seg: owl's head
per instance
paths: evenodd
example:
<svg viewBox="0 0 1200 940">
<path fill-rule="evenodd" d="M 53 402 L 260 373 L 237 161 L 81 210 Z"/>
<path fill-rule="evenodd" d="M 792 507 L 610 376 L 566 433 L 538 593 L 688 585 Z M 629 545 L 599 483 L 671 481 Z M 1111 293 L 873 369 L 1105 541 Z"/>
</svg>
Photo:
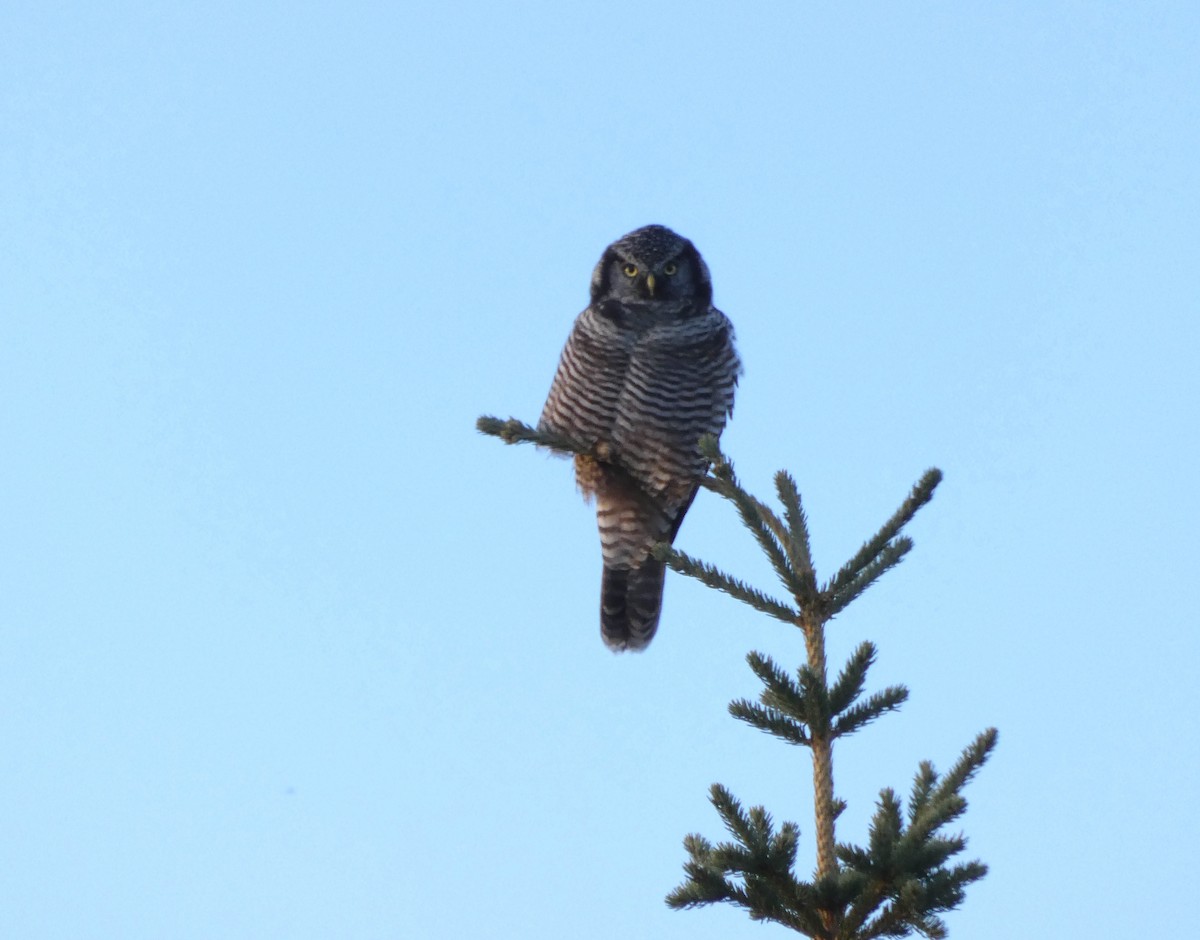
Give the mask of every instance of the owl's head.
<svg viewBox="0 0 1200 940">
<path fill-rule="evenodd" d="M 628 303 L 649 303 L 665 301 L 689 301 L 707 309 L 712 300 L 712 288 L 708 268 L 692 243 L 665 226 L 650 225 L 631 232 L 609 245 L 593 272 L 591 287 L 592 301 L 615 300 Z"/>
</svg>

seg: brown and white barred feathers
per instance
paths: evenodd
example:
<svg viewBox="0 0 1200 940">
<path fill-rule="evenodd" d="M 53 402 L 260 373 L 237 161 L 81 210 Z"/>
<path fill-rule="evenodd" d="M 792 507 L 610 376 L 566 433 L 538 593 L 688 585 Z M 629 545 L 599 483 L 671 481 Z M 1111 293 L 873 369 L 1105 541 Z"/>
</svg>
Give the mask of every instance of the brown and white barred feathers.
<svg viewBox="0 0 1200 940">
<path fill-rule="evenodd" d="M 709 466 L 697 447 L 704 434 L 720 434 L 732 410 L 740 363 L 734 348 L 732 324 L 713 304 L 709 270 L 692 243 L 664 226 L 650 225 L 627 234 L 607 248 L 591 276 L 591 304 L 578 316 L 565 347 L 538 426 L 595 446 L 604 459 L 575 457 L 576 479 L 586 498 L 595 497 L 602 551 L 601 630 L 603 641 L 615 651 L 644 649 L 655 635 L 660 616 L 665 569 L 648 553 L 657 542 L 672 542 Z"/>
</svg>

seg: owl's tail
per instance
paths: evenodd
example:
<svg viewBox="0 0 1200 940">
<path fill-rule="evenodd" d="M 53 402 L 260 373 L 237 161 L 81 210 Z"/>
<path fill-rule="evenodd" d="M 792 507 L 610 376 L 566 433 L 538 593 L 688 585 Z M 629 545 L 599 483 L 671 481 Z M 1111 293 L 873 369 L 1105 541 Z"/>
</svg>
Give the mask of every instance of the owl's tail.
<svg viewBox="0 0 1200 940">
<path fill-rule="evenodd" d="M 649 554 L 657 542 L 672 543 L 698 487 L 692 485 L 678 493 L 652 498 L 619 469 L 603 465 L 597 481 L 597 513 L 604 564 L 601 589 L 601 632 L 605 644 L 615 651 L 636 651 L 644 649 L 655 635 L 660 617 L 666 567 Z"/>
<path fill-rule="evenodd" d="M 661 611 L 665 572 L 664 564 L 652 558 L 648 558 L 637 568 L 615 568 L 604 565 L 601 589 L 601 632 L 605 644 L 615 651 L 636 651 L 644 649 L 652 639 L 657 629 Z"/>
</svg>

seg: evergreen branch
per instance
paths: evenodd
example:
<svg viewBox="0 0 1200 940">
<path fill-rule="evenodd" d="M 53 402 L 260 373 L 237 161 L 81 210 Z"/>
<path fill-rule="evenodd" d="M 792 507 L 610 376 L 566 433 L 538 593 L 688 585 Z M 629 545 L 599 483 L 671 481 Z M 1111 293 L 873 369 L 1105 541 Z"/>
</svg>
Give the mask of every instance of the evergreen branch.
<svg viewBox="0 0 1200 940">
<path fill-rule="evenodd" d="M 781 581 L 793 595 L 802 609 L 817 600 L 815 576 L 809 577 L 803 568 L 797 567 L 792 546 L 792 535 L 789 528 L 770 506 L 750 494 L 746 494 L 749 498 L 758 516 L 772 537 L 777 555 L 772 556 L 772 563 Z"/>
<path fill-rule="evenodd" d="M 652 552 L 653 556 L 679 573 L 695 578 L 710 587 L 722 591 L 779 620 L 794 625 L 798 623 L 798 613 L 789 607 L 742 582 L 725 574 L 713 566 L 698 560 L 663 543 L 657 543 Z"/>
<path fill-rule="evenodd" d="M 745 527 L 751 531 L 785 588 L 798 600 L 806 596 L 802 578 L 793 568 L 785 549 L 790 539 L 788 529 L 771 508 L 745 490 L 737 478 L 733 465 L 720 449 L 716 438 L 711 435 L 704 435 L 699 444 L 702 453 L 712 461 L 711 471 L 716 482 L 710 488 L 734 504 Z"/>
<path fill-rule="evenodd" d="M 802 698 L 805 708 L 804 719 L 815 736 L 827 734 L 831 729 L 832 715 L 824 675 L 816 671 L 809 664 L 802 664 L 797 671 Z"/>
<path fill-rule="evenodd" d="M 775 477 L 777 492 L 784 507 L 787 537 L 781 540 L 787 552 L 793 570 L 804 589 L 804 596 L 800 598 L 802 606 L 813 603 L 817 594 L 816 574 L 811 555 L 811 547 L 806 515 L 803 509 L 800 495 L 793 478 L 786 471 L 780 470 Z"/>
<path fill-rule="evenodd" d="M 714 869 L 731 873 L 742 873 L 753 866 L 755 855 L 753 851 L 744 846 L 722 841 L 715 846 L 710 857 L 710 864 Z"/>
<path fill-rule="evenodd" d="M 760 730 L 770 733 L 791 744 L 809 746 L 811 742 L 804 729 L 802 724 L 791 718 L 776 708 L 764 707 L 744 699 L 739 699 L 730 703 L 728 710 L 732 716 L 747 723 Z"/>
<path fill-rule="evenodd" d="M 956 908 L 965 898 L 965 887 L 972 883 L 985 877 L 989 870 L 987 865 L 976 860 L 956 865 L 946 873 L 946 882 L 942 892 L 946 897 L 946 903 L 940 908 L 947 911 Z"/>
<path fill-rule="evenodd" d="M 760 701 L 766 706 L 777 709 L 797 720 L 807 721 L 809 712 L 805 693 L 795 680 L 768 656 L 753 650 L 746 657 L 748 663 L 755 674 L 767 687 L 760 695 Z"/>
<path fill-rule="evenodd" d="M 880 793 L 876 812 L 870 824 L 869 833 L 869 853 L 872 867 L 876 869 L 885 869 L 891 861 L 893 851 L 903 832 L 903 822 L 901 816 L 901 806 L 892 788 L 884 788 Z"/>
<path fill-rule="evenodd" d="M 944 912 L 952 910 L 959 906 L 965 898 L 965 887 L 983 877 L 987 874 L 987 866 L 977 861 L 957 865 L 949 869 L 939 868 L 920 883 L 923 890 L 921 899 L 924 909 L 929 912 Z"/>
<path fill-rule="evenodd" d="M 665 900 L 668 906 L 675 910 L 682 910 L 720 902 L 728 902 L 744 908 L 749 906 L 745 892 L 735 888 L 728 880 L 713 873 L 707 866 L 691 863 L 685 863 L 684 867 L 687 880 L 668 894 Z"/>
<path fill-rule="evenodd" d="M 838 940 L 859 940 L 866 937 L 880 936 L 880 934 L 872 932 L 863 926 L 871 916 L 884 902 L 885 896 L 882 890 L 882 881 L 865 877 L 857 872 L 853 872 L 857 877 L 858 893 L 851 903 L 846 907 L 838 935 Z M 906 935 L 907 931 L 903 931 L 900 936 Z"/>
<path fill-rule="evenodd" d="M 714 847 L 703 837 L 693 834 L 684 838 L 684 845 L 690 856 L 684 867 L 687 880 L 668 895 L 665 902 L 674 909 L 682 909 L 720 901 L 728 901 L 745 904 L 745 893 L 734 887 L 724 876 L 721 869 L 713 864 Z"/>
<path fill-rule="evenodd" d="M 982 767 L 994 749 L 998 738 L 998 733 L 995 728 L 989 728 L 980 734 L 965 750 L 948 773 L 933 787 L 937 777 L 931 765 L 928 772 L 933 779 L 929 784 L 924 783 L 925 774 L 924 767 L 918 771 L 918 779 L 923 787 L 931 787 L 920 809 L 912 813 L 910 831 L 916 838 L 927 839 L 940 828 L 963 814 L 967 806 L 967 802 L 960 792 Z"/>
<path fill-rule="evenodd" d="M 779 868 L 780 873 L 790 873 L 795 863 L 796 859 L 799 840 L 799 827 L 794 823 L 786 820 L 780 827 L 779 832 L 774 836 L 771 847 L 773 855 Z"/>
<path fill-rule="evenodd" d="M 747 812 L 747 816 L 751 823 L 752 829 L 755 834 L 756 842 L 753 849 L 764 858 L 769 857 L 773 838 L 773 821 L 770 815 L 763 806 L 759 805 L 750 808 Z"/>
<path fill-rule="evenodd" d="M 614 464 L 615 453 L 612 446 L 604 442 L 590 444 L 560 433 L 545 429 L 533 427 L 515 418 L 503 419 L 487 415 L 477 417 L 476 428 L 480 433 L 498 438 L 508 444 L 528 443 L 547 448 L 559 456 L 576 455 L 589 457 L 605 463 Z M 729 497 L 728 482 L 711 475 L 707 475 L 699 481 L 701 486 L 723 496 Z"/>
<path fill-rule="evenodd" d="M 922 761 L 914 778 L 914 783 L 910 793 L 908 813 L 910 824 L 915 821 L 917 817 L 925 808 L 928 803 L 938 776 L 931 761 Z"/>
<path fill-rule="evenodd" d="M 687 879 L 667 896 L 666 903 L 674 909 L 689 908 L 723 901 L 744 908 L 753 920 L 774 922 L 814 937 L 824 935 L 812 885 L 797 880 L 792 873 L 800 831 L 794 823 L 786 822 L 774 833 L 770 817 L 761 806 L 744 811 L 736 799 L 718 783 L 711 789 L 710 798 L 732 833 L 743 845 L 720 843 L 714 846 L 701 836 L 691 835 L 683 840 L 690 859 L 683 865 Z M 745 845 L 747 838 L 757 844 L 751 849 Z"/>
<path fill-rule="evenodd" d="M 531 443 L 548 448 L 559 453 L 571 453 L 597 457 L 596 448 L 567 436 L 551 431 L 532 427 L 514 418 L 504 420 L 491 416 L 482 416 L 477 419 L 476 428 L 481 433 L 499 438 L 508 444 Z"/>
<path fill-rule="evenodd" d="M 958 792 L 975 776 L 990 756 L 996 745 L 998 738 L 998 731 L 994 728 L 988 728 L 983 732 L 968 746 L 955 764 L 947 774 L 938 790 L 938 795 Z"/>
<path fill-rule="evenodd" d="M 861 847 L 846 843 L 839 843 L 837 847 L 837 854 L 839 859 L 843 864 L 843 872 L 856 872 L 860 874 L 870 871 L 872 860 L 870 853 Z"/>
<path fill-rule="evenodd" d="M 946 935 L 945 925 L 937 917 L 914 915 L 907 909 L 907 905 L 893 903 L 887 905 L 879 915 L 864 927 L 857 936 L 865 940 L 871 940 L 878 937 L 900 937 L 908 935 L 913 929 L 932 940 L 942 940 Z"/>
<path fill-rule="evenodd" d="M 756 497 L 751 496 L 755 507 L 780 545 L 785 551 L 789 535 L 788 528 L 771 507 Z"/>
<path fill-rule="evenodd" d="M 785 549 L 788 536 L 787 528 L 771 507 L 743 489 L 734 476 L 731 480 L 722 480 L 723 489 L 720 494 L 737 504 L 739 498 L 744 497 L 753 508 L 754 513 L 758 517 L 774 539 L 781 551 Z"/>
<path fill-rule="evenodd" d="M 913 929 L 929 937 L 945 937 L 945 925 L 936 914 L 958 908 L 965 896 L 965 887 L 987 874 L 987 867 L 977 862 L 969 862 L 949 869 L 941 868 L 926 872 L 899 870 L 888 887 L 876 897 L 880 902 L 886 897 L 888 903 L 879 914 L 862 928 L 846 934 L 851 937 L 904 936 Z M 850 927 L 862 921 L 862 908 L 854 905 L 843 926 Z"/>
<path fill-rule="evenodd" d="M 829 692 L 830 707 L 832 715 L 838 715 L 858 698 L 863 689 L 867 672 L 875 660 L 876 648 L 872 643 L 866 641 L 858 646 L 843 668 Z"/>
<path fill-rule="evenodd" d="M 798 881 L 792 873 L 799 833 L 794 824 L 786 823 L 775 834 L 769 814 L 760 806 L 747 810 L 719 783 L 712 788 L 710 799 L 738 844 L 722 843 L 715 846 L 695 835 L 684 841 L 691 857 L 684 867 L 689 879 L 666 898 L 669 905 L 678 908 L 726 901 L 745 909 L 753 920 L 775 922 L 812 937 L 858 940 L 869 937 L 903 937 L 914 931 L 928 937 L 944 937 L 946 928 L 938 914 L 960 906 L 967 886 L 985 876 L 987 867 L 976 861 L 946 867 L 944 863 L 966 846 L 963 837 L 937 838 L 922 825 L 905 827 L 900 802 L 892 790 L 883 789 L 871 824 L 869 850 L 841 844 L 836 851 L 843 864 L 834 875 L 814 884 Z M 990 730 L 977 738 L 939 785 L 929 763 L 921 764 L 914 786 L 914 805 L 938 803 L 948 809 L 961 798 L 955 789 L 969 781 L 994 747 L 995 733 Z M 758 666 L 774 680 L 783 674 L 761 655 Z"/>
<path fill-rule="evenodd" d="M 835 738 L 850 734 L 886 713 L 898 709 L 908 697 L 908 689 L 901 685 L 889 687 L 872 695 L 863 703 L 854 705 L 846 709 L 833 725 L 832 733 Z"/>
<path fill-rule="evenodd" d="M 768 517 L 782 530 L 782 525 L 772 511 L 740 486 L 735 477 L 728 484 L 729 492 L 723 494 L 734 503 L 745 526 L 752 533 L 770 562 L 781 582 L 795 596 L 800 596 L 801 588 L 797 578 L 791 568 L 782 544 L 768 521 Z"/>
<path fill-rule="evenodd" d="M 753 849 L 762 847 L 759 835 L 740 803 L 727 788 L 718 783 L 710 787 L 710 800 L 729 832 L 747 848 Z"/>
<path fill-rule="evenodd" d="M 846 845 L 838 846 L 838 854 L 844 865 L 861 878 L 862 890 L 847 908 L 840 935 L 850 940 L 866 937 L 902 936 L 914 930 L 929 937 L 945 936 L 945 926 L 937 914 L 954 909 L 963 902 L 966 886 L 984 877 L 988 868 L 977 860 L 947 867 L 948 860 L 964 850 L 967 841 L 962 836 L 938 837 L 937 831 L 961 815 L 967 804 L 960 791 L 987 759 L 997 739 L 993 728 L 976 737 L 942 781 L 929 762 L 922 762 L 915 777 L 909 803 L 907 829 L 901 816 L 899 802 L 891 789 L 881 791 L 877 812 L 871 822 L 868 850 Z"/>
<path fill-rule="evenodd" d="M 905 852 L 908 854 L 906 859 L 913 868 L 932 873 L 929 877 L 934 877 L 949 859 L 963 851 L 967 844 L 965 837 L 961 835 L 947 837 L 925 836 L 921 842 L 918 831 L 911 827 L 906 836 Z"/>
<path fill-rule="evenodd" d="M 865 849 L 845 844 L 838 845 L 837 854 L 848 871 L 856 874 L 860 889 L 846 909 L 839 936 L 848 940 L 858 940 L 863 937 L 889 935 L 884 933 L 875 933 L 863 928 L 868 919 L 886 900 L 895 878 L 895 872 L 891 870 L 892 856 L 903 832 L 903 823 L 900 817 L 900 805 L 892 790 L 886 788 L 881 791 L 876 810 L 869 827 L 869 848 Z M 887 917 L 877 923 L 876 927 L 886 929 Z M 908 930 L 904 930 L 894 935 L 903 936 Z"/>
<path fill-rule="evenodd" d="M 842 889 L 842 895 L 848 900 L 840 907 L 841 917 L 835 934 L 836 940 L 858 940 L 862 935 L 860 929 L 864 920 L 881 903 L 881 899 L 875 903 L 873 907 L 860 917 L 856 917 L 856 909 L 863 904 L 866 897 L 874 897 L 879 894 L 861 873 L 848 869 L 841 869 L 838 876 Z"/>
<path fill-rule="evenodd" d="M 876 559 L 915 515 L 918 510 L 932 499 L 933 492 L 942 479 L 942 472 L 935 468 L 927 471 L 914 486 L 909 495 L 893 515 L 875 535 L 865 543 L 860 549 L 837 573 L 825 588 L 825 592 L 831 595 L 840 595 L 845 587 Z"/>
<path fill-rule="evenodd" d="M 790 916 L 788 920 L 779 922 L 797 932 L 810 937 L 823 937 L 827 935 L 815 902 L 811 897 L 811 891 L 795 891 L 796 899 L 790 907 Z M 800 887 L 807 888 L 807 884 L 801 883 Z"/>
<path fill-rule="evenodd" d="M 829 618 L 837 614 L 859 596 L 884 573 L 897 565 L 914 545 L 909 537 L 903 537 L 884 546 L 875 558 L 839 587 L 828 587 L 824 593 L 827 598 L 825 610 Z"/>
</svg>

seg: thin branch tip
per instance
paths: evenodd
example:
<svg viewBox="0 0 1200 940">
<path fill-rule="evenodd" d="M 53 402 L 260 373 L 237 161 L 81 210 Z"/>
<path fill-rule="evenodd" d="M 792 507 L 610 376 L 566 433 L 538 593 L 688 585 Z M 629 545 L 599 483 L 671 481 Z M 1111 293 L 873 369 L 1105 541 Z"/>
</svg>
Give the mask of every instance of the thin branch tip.
<svg viewBox="0 0 1200 940">
<path fill-rule="evenodd" d="M 476 429 L 483 434 L 500 438 L 506 443 L 512 444 L 535 439 L 539 432 L 515 418 L 511 417 L 506 420 L 488 415 L 483 415 L 476 420 Z"/>
<path fill-rule="evenodd" d="M 938 467 L 931 467 L 923 474 L 914 489 L 914 496 L 920 494 L 923 496 L 922 503 L 927 502 L 931 499 L 934 491 L 944 478 L 943 472 Z"/>
</svg>

